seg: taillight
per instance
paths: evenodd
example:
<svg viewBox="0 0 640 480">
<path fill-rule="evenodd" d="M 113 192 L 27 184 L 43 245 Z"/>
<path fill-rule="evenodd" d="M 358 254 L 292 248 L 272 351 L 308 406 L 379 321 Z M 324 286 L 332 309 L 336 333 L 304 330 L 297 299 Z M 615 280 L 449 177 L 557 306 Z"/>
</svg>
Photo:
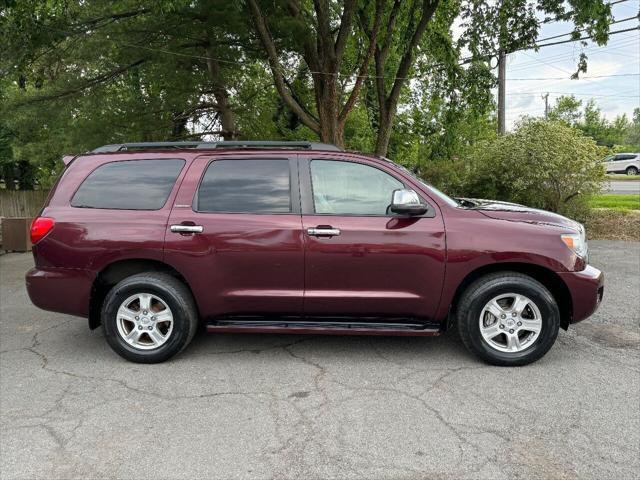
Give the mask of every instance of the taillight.
<svg viewBox="0 0 640 480">
<path fill-rule="evenodd" d="M 53 228 L 55 224 L 55 220 L 51 218 L 45 217 L 38 217 L 33 220 L 31 225 L 30 234 L 31 243 L 35 245 L 37 243 L 45 237 Z"/>
</svg>

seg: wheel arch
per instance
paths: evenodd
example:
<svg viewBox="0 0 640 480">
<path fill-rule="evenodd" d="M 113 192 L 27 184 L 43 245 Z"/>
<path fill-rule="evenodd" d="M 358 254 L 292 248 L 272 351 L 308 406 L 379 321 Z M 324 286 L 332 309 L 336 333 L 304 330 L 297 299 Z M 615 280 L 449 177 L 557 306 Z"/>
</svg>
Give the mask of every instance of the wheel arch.
<svg viewBox="0 0 640 480">
<path fill-rule="evenodd" d="M 96 276 L 92 286 L 89 307 L 89 327 L 93 330 L 100 326 L 101 322 L 101 313 L 102 305 L 107 294 L 112 287 L 122 280 L 128 277 L 139 273 L 150 272 L 164 272 L 180 280 L 189 290 L 193 297 L 193 292 L 189 283 L 183 275 L 170 265 L 162 261 L 142 258 L 134 258 L 115 261 L 105 266 Z M 197 302 L 194 302 L 197 310 Z"/>
<path fill-rule="evenodd" d="M 531 277 L 544 285 L 554 297 L 560 311 L 560 326 L 565 330 L 567 330 L 573 314 L 572 299 L 569 289 L 561 277 L 551 270 L 535 264 L 513 262 L 499 263 L 490 264 L 479 267 L 468 274 L 458 286 L 451 303 L 449 324 L 455 317 L 455 312 L 461 296 L 469 285 L 478 279 L 488 274 L 499 272 L 515 272 L 527 275 Z"/>
</svg>

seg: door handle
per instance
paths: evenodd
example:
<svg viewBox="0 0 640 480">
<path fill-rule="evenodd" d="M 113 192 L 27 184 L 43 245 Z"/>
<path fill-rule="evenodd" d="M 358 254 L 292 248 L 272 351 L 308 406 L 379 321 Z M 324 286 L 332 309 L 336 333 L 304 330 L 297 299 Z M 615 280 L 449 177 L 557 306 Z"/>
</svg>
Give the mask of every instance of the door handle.
<svg viewBox="0 0 640 480">
<path fill-rule="evenodd" d="M 340 229 L 334 228 L 330 227 L 322 227 L 308 228 L 307 231 L 308 235 L 313 236 L 320 237 L 329 236 L 327 237 L 333 236 L 337 236 L 341 233 Z"/>
<path fill-rule="evenodd" d="M 179 224 L 177 225 L 171 225 L 170 230 L 175 233 L 202 233 L 203 231 L 203 226 L 199 225 L 183 225 Z"/>
</svg>

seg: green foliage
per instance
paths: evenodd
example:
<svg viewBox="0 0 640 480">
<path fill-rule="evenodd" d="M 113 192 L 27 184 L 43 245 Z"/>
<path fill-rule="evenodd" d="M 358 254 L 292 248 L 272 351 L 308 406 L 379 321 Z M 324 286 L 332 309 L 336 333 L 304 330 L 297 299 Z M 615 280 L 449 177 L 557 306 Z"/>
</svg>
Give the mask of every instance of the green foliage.
<svg viewBox="0 0 640 480">
<path fill-rule="evenodd" d="M 578 130 L 568 126 L 561 122 L 536 120 L 528 120 L 520 124 L 514 131 L 487 143 L 479 144 L 472 152 L 468 160 L 470 167 L 466 174 L 465 194 L 469 196 L 511 201 L 584 219 L 590 196 L 599 193 L 604 176 L 601 160 L 601 150 L 592 139 L 585 136 Z"/>
<path fill-rule="evenodd" d="M 602 194 L 592 197 L 589 203 L 592 208 L 608 208 L 618 210 L 640 210 L 640 196 L 636 195 L 610 194 Z"/>
<path fill-rule="evenodd" d="M 625 151 L 634 151 L 640 148 L 640 109 L 635 109 L 633 121 L 629 121 L 626 115 L 621 115 L 610 121 L 603 117 L 601 110 L 592 98 L 582 109 L 582 101 L 573 96 L 562 96 L 557 99 L 555 104 L 549 113 L 549 119 L 563 122 L 568 125 L 576 127 L 595 140 L 598 145 L 612 147 L 612 152 Z"/>
</svg>

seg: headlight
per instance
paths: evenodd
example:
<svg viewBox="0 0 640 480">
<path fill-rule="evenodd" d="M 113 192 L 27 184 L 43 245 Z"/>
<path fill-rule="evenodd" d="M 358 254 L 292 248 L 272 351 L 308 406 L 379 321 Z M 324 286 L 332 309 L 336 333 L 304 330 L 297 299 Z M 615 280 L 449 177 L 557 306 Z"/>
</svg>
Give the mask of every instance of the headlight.
<svg viewBox="0 0 640 480">
<path fill-rule="evenodd" d="M 580 224 L 580 233 L 570 234 L 565 234 L 561 235 L 561 238 L 564 243 L 579 256 L 585 258 L 587 257 L 588 247 L 586 239 L 586 235 L 584 227 Z"/>
</svg>

